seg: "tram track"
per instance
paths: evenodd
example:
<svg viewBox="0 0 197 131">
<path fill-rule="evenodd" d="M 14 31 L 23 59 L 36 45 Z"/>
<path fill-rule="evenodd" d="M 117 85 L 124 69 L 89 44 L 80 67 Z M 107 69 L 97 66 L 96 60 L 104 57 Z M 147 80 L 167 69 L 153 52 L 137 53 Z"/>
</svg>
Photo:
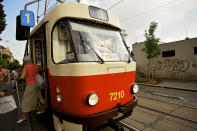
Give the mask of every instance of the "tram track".
<svg viewBox="0 0 197 131">
<path fill-rule="evenodd" d="M 148 97 L 138 95 L 138 97 L 149 99 L 153 100 L 167 103 L 176 105 L 189 108 L 197 109 L 197 107 L 193 106 L 189 106 L 181 104 L 176 103 L 163 100 L 155 99 Z M 186 99 L 181 99 L 184 101 Z"/>
<path fill-rule="evenodd" d="M 195 116 L 196 114 L 197 108 L 196 97 L 197 93 L 192 91 L 186 90 L 179 90 L 171 88 L 158 88 L 150 87 L 150 86 L 146 88 L 141 87 L 140 91 L 141 90 L 137 95 L 138 99 L 138 104 L 136 110 L 134 110 L 134 117 L 129 118 L 128 120 L 124 121 L 126 125 L 122 125 L 125 129 L 126 130 L 132 131 L 133 129 L 128 127 L 127 129 L 127 125 L 137 127 L 142 130 L 147 129 L 154 129 L 161 130 L 165 129 L 168 130 L 172 129 L 183 130 L 196 129 L 197 121 Z M 144 125 L 145 129 L 141 126 L 140 125 Z M 167 124 L 172 123 L 172 126 Z M 135 125 L 134 123 L 139 124 L 139 125 Z M 160 106 L 160 105 L 157 104 L 161 104 L 161 109 Z"/>
<path fill-rule="evenodd" d="M 195 124 L 197 124 L 197 121 L 195 121 L 185 118 L 171 114 L 161 111 L 148 107 L 147 106 L 137 105 L 137 107 L 138 107 L 152 111 L 166 115 L 174 118 L 182 120 Z"/>
<path fill-rule="evenodd" d="M 134 127 L 133 127 L 130 125 L 121 121 L 119 121 L 118 124 L 121 125 L 121 126 L 126 128 L 130 130 L 128 131 L 140 131 L 140 130 Z"/>
<path fill-rule="evenodd" d="M 148 87 L 159 88 L 163 88 L 173 90 L 187 91 L 190 92 L 197 92 L 197 90 L 190 89 L 182 88 L 176 88 L 168 86 L 162 86 L 150 84 L 146 84 L 138 83 L 138 85 L 140 85 L 142 87 Z"/>
</svg>

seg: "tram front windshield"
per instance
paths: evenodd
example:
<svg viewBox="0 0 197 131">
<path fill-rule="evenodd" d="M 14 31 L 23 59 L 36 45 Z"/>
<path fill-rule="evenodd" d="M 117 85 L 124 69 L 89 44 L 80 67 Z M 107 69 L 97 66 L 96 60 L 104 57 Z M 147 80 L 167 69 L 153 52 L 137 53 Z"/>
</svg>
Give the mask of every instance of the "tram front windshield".
<svg viewBox="0 0 197 131">
<path fill-rule="evenodd" d="M 79 61 L 77 62 L 91 62 L 95 61 L 100 62 L 127 62 L 131 59 L 128 51 L 118 30 L 114 30 L 110 28 L 104 28 L 104 26 L 97 26 L 99 25 L 94 26 L 86 23 L 68 22 L 65 20 L 60 20 L 54 27 L 52 35 L 52 51 L 53 61 L 58 64 L 62 64 L 67 63 Z"/>
<path fill-rule="evenodd" d="M 88 61 L 106 61 L 104 62 L 111 61 L 128 61 L 130 60 L 130 56 L 123 41 L 119 31 L 113 30 L 108 29 L 95 26 L 90 26 L 92 25 L 78 23 L 72 22 L 70 22 L 71 33 L 74 44 L 75 50 L 79 62 Z"/>
</svg>

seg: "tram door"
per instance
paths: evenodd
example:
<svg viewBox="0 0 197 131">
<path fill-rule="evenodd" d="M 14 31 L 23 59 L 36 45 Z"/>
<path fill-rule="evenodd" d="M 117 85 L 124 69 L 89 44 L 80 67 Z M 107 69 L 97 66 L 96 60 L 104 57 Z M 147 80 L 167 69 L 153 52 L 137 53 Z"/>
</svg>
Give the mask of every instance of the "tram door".
<svg viewBox="0 0 197 131">
<path fill-rule="evenodd" d="M 44 104 L 44 105 L 46 109 L 48 105 L 47 104 L 48 94 L 47 96 L 48 90 L 47 72 L 46 55 L 46 48 L 44 36 L 42 38 L 42 34 L 41 37 L 32 38 L 33 49 L 32 54 L 33 52 L 33 60 L 34 64 L 36 64 L 39 68 L 39 74 L 43 77 L 45 81 L 44 88 L 41 88 L 41 97 L 39 99 L 42 104 Z"/>
</svg>

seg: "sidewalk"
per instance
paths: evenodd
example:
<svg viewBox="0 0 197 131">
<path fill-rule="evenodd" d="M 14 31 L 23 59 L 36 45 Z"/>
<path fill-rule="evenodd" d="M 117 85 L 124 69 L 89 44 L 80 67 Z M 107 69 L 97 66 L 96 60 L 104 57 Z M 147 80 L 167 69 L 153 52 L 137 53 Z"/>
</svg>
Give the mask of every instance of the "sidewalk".
<svg viewBox="0 0 197 131">
<path fill-rule="evenodd" d="M 5 113 L 1 114 L 0 115 L 0 130 L 3 131 L 31 131 L 30 127 L 29 120 L 26 122 L 24 122 L 23 126 L 19 124 L 16 124 L 16 121 L 20 118 L 21 114 L 21 108 L 19 107 L 19 103 L 17 94 L 17 90 L 12 89 L 12 87 L 10 83 L 5 83 L 2 85 L 0 85 L 7 89 L 6 96 L 13 96 L 16 104 L 17 108 L 12 111 L 9 111 Z M 20 88 L 19 87 L 19 91 L 20 101 L 21 101 L 23 94 L 24 90 Z M 1 110 L 1 106 L 0 108 Z"/>
<path fill-rule="evenodd" d="M 152 86 L 157 87 L 172 88 L 176 89 L 189 91 L 193 91 L 197 92 L 197 79 L 196 81 L 194 80 L 186 80 L 170 79 L 158 79 L 161 80 L 161 83 L 157 84 L 149 84 L 141 82 L 137 84 L 141 85 Z"/>
<path fill-rule="evenodd" d="M 0 131 L 47 131 L 47 129 L 37 118 L 34 113 L 35 112 L 28 113 L 27 119 L 28 120 L 20 124 L 17 124 L 16 121 L 21 117 L 22 111 L 21 113 L 21 108 L 19 107 L 19 103 L 17 94 L 17 90 L 13 90 L 12 88 L 7 87 L 8 91 L 6 92 L 6 96 L 8 96 L 12 95 L 14 98 L 15 102 L 17 106 L 17 109 L 15 109 L 6 113 L 2 114 L 0 114 Z M 24 89 L 20 87 L 19 86 L 19 91 L 20 101 L 22 101 L 22 97 L 24 92 Z M 5 84 L 2 86 L 7 86 L 10 84 Z M 0 104 L 0 108 L 1 110 L 1 106 Z"/>
</svg>

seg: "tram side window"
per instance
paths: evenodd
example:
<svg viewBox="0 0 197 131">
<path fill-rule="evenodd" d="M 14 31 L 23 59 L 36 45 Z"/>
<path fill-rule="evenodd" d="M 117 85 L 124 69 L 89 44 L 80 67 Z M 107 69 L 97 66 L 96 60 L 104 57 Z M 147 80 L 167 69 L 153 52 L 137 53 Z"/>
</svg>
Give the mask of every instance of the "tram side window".
<svg viewBox="0 0 197 131">
<path fill-rule="evenodd" d="M 42 66 L 43 62 L 42 61 L 42 42 L 40 40 L 36 40 L 35 43 L 35 61 L 38 66 Z"/>
<path fill-rule="evenodd" d="M 52 42 L 52 46 L 53 50 L 52 48 L 53 61 L 58 64 L 61 64 L 70 62 L 74 62 L 75 60 L 74 50 L 71 44 L 71 37 L 69 31 L 67 22 L 63 21 L 59 21 L 61 22 L 58 22 L 58 24 L 56 24 L 53 30 L 52 38 L 53 38 Z"/>
</svg>

